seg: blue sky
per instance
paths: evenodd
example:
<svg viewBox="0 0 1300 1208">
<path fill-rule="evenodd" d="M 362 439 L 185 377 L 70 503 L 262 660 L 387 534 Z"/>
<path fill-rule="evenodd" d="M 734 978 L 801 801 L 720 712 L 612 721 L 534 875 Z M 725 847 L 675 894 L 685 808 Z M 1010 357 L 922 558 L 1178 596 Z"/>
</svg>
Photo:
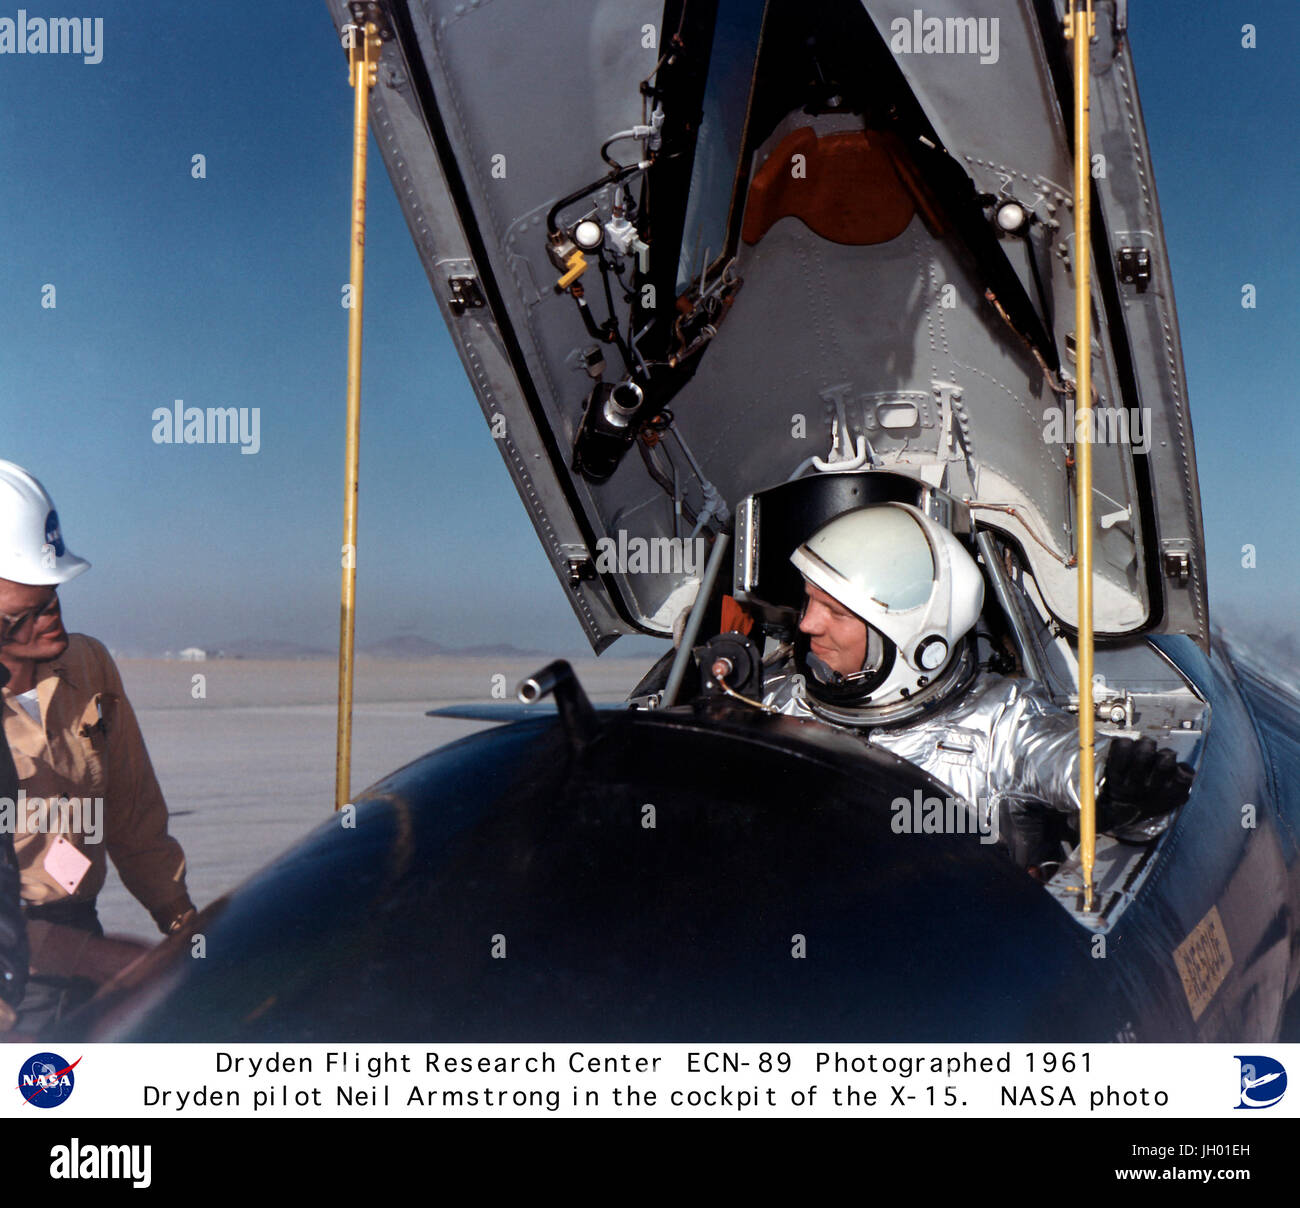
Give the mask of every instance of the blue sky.
<svg viewBox="0 0 1300 1208">
<path fill-rule="evenodd" d="M 31 467 L 55 494 L 69 545 L 96 567 L 64 593 L 68 621 L 123 649 L 156 649 L 258 636 L 331 646 L 337 630 L 346 320 L 339 291 L 347 276 L 351 100 L 344 61 L 323 2 L 294 0 L 263 7 L 248 30 L 227 6 L 114 0 L 93 6 L 105 22 L 102 63 L 56 56 L 0 55 L 0 227 L 7 235 L 0 271 L 0 455 Z M 1130 6 L 1131 34 L 1173 264 L 1201 476 L 1212 598 L 1220 617 L 1291 629 L 1297 605 L 1297 437 L 1292 365 L 1300 303 L 1294 127 L 1300 96 L 1292 61 L 1300 44 L 1300 16 L 1291 0 L 1196 6 L 1143 0 Z M 367 253 L 358 640 L 412 632 L 453 645 L 496 642 L 577 652 L 586 644 L 514 492 L 448 339 L 373 143 Z M 260 407 L 262 451 L 246 457 L 234 446 L 155 445 L 152 412 L 180 397 L 188 406 Z M 1243 22 L 1257 25 L 1257 49 L 1241 48 Z M 1257 286 L 1257 309 L 1241 309 L 1242 284 Z M 1241 569 L 1241 546 L 1256 545 L 1258 568 Z M 191 178 L 192 155 L 206 156 L 206 180 Z M 56 285 L 56 309 L 40 306 L 45 283 Z M 32 15 L 72 14 L 73 7 L 27 8 Z"/>
</svg>

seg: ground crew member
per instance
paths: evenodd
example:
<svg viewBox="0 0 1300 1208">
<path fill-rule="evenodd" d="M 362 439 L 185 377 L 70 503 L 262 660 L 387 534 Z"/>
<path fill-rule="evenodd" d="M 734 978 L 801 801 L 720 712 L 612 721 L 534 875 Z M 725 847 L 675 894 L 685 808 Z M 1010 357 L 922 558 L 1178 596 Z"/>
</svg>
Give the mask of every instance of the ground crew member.
<svg viewBox="0 0 1300 1208">
<path fill-rule="evenodd" d="M 35 922 L 45 922 L 102 936 L 94 901 L 106 876 L 105 854 L 110 856 L 128 890 L 145 906 L 163 933 L 177 930 L 194 915 L 185 880 L 185 861 L 180 845 L 168 833 L 167 809 L 114 661 L 102 643 L 85 635 L 65 632 L 57 589 L 90 566 L 65 547 L 53 503 L 41 484 L 21 467 L 0 460 L 0 662 L 10 674 L 3 692 L 3 723 L 22 793 L 9 808 L 34 965 L 38 965 Z M 31 1031 L 28 1011 L 39 1006 L 45 1023 L 69 1005 L 66 984 L 33 975 L 18 1027 Z"/>
</svg>

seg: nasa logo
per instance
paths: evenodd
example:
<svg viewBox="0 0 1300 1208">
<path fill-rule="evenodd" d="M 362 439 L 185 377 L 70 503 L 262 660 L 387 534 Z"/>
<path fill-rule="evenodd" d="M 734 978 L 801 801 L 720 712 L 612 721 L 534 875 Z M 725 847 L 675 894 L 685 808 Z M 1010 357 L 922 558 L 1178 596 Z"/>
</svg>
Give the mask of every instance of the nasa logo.
<svg viewBox="0 0 1300 1208">
<path fill-rule="evenodd" d="M 80 1060 L 70 1063 L 60 1056 L 51 1052 L 42 1052 L 29 1057 L 20 1068 L 18 1084 L 18 1089 L 26 1102 L 42 1108 L 54 1108 L 65 1102 L 72 1093 L 74 1082 L 73 1070 Z"/>
<path fill-rule="evenodd" d="M 1237 1056 L 1240 1066 L 1240 1096 L 1237 1108 L 1261 1109 L 1269 1107 L 1280 1101 L 1285 1093 L 1287 1082 L 1286 1071 L 1280 1062 L 1265 1056 Z"/>
<path fill-rule="evenodd" d="M 53 547 L 56 556 L 62 557 L 64 553 L 64 545 L 62 540 L 57 512 L 51 509 L 45 523 L 45 542 Z"/>
</svg>

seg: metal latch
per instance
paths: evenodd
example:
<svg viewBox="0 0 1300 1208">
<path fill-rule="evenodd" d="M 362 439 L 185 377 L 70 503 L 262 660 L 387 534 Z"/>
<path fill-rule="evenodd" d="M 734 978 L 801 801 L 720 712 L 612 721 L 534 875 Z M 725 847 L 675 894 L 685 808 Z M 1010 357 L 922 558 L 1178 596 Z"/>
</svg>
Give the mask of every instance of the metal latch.
<svg viewBox="0 0 1300 1208">
<path fill-rule="evenodd" d="M 589 556 L 572 556 L 567 559 L 568 579 L 569 587 L 574 590 L 578 589 L 582 582 L 596 580 L 596 569 Z"/>
<path fill-rule="evenodd" d="M 479 309 L 486 305 L 478 280 L 472 276 L 453 276 L 448 279 L 451 295 L 449 299 L 450 308 L 458 316 L 464 313 L 466 309 Z"/>
<path fill-rule="evenodd" d="M 1117 254 L 1117 267 L 1120 280 L 1124 284 L 1135 285 L 1138 293 L 1145 292 L 1151 280 L 1151 259 L 1149 250 L 1144 247 L 1125 246 L 1120 248 Z"/>
<path fill-rule="evenodd" d="M 376 26 L 376 34 L 382 42 L 393 41 L 394 33 L 383 5 L 379 0 L 350 0 L 348 7 L 352 26 L 363 31 L 368 23 Z M 350 47 L 353 43 L 345 41 L 345 48 Z"/>
<path fill-rule="evenodd" d="M 1190 554 L 1186 551 L 1166 551 L 1163 556 L 1165 576 L 1177 579 L 1180 586 L 1186 584 L 1190 576 Z"/>
<path fill-rule="evenodd" d="M 1136 712 L 1134 699 L 1130 691 L 1112 689 L 1103 693 L 1094 686 L 1094 705 L 1095 715 L 1099 720 L 1129 729 L 1133 728 Z M 1067 703 L 1068 711 L 1078 713 L 1078 694 L 1071 694 Z"/>
</svg>

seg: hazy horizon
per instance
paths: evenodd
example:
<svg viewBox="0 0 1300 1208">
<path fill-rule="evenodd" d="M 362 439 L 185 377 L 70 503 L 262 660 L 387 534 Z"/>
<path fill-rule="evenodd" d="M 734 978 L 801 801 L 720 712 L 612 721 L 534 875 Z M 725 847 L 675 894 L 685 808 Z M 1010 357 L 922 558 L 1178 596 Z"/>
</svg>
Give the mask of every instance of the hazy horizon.
<svg viewBox="0 0 1300 1208">
<path fill-rule="evenodd" d="M 337 643 L 347 314 L 339 300 L 348 273 L 351 107 L 345 60 L 324 5 L 316 0 L 258 11 L 258 35 L 232 50 L 230 15 L 223 8 L 104 0 L 102 60 L 90 65 L 70 56 L 5 56 L 0 78 L 6 172 L 0 183 L 0 212 L 11 235 L 0 285 L 0 383 L 7 422 L 0 455 L 30 467 L 54 494 L 68 545 L 94 567 L 62 591 L 69 627 L 92 633 L 116 650 L 160 651 L 262 638 L 330 649 Z M 1128 20 L 1176 286 L 1205 522 L 1211 620 L 1250 630 L 1293 632 L 1300 568 L 1294 550 L 1300 417 L 1292 403 L 1292 325 L 1300 307 L 1293 221 L 1300 165 L 1276 134 L 1300 107 L 1293 52 L 1300 44 L 1300 15 L 1295 4 L 1258 0 L 1245 11 L 1189 14 L 1183 6 L 1132 5 Z M 586 641 L 518 498 L 449 340 L 372 137 L 367 244 L 357 635 L 360 646 L 407 634 L 455 647 L 498 644 L 561 652 L 582 651 Z M 258 408 L 257 455 L 229 446 L 158 443 L 153 434 L 178 399 L 186 406 Z M 615 654 L 664 648 L 645 638 L 616 642 Z M 1257 48 L 1242 48 L 1240 25 L 1257 25 Z M 1254 309 L 1241 307 L 1243 283 L 1258 291 Z M 41 304 L 46 286 L 57 287 L 56 307 Z"/>
</svg>

